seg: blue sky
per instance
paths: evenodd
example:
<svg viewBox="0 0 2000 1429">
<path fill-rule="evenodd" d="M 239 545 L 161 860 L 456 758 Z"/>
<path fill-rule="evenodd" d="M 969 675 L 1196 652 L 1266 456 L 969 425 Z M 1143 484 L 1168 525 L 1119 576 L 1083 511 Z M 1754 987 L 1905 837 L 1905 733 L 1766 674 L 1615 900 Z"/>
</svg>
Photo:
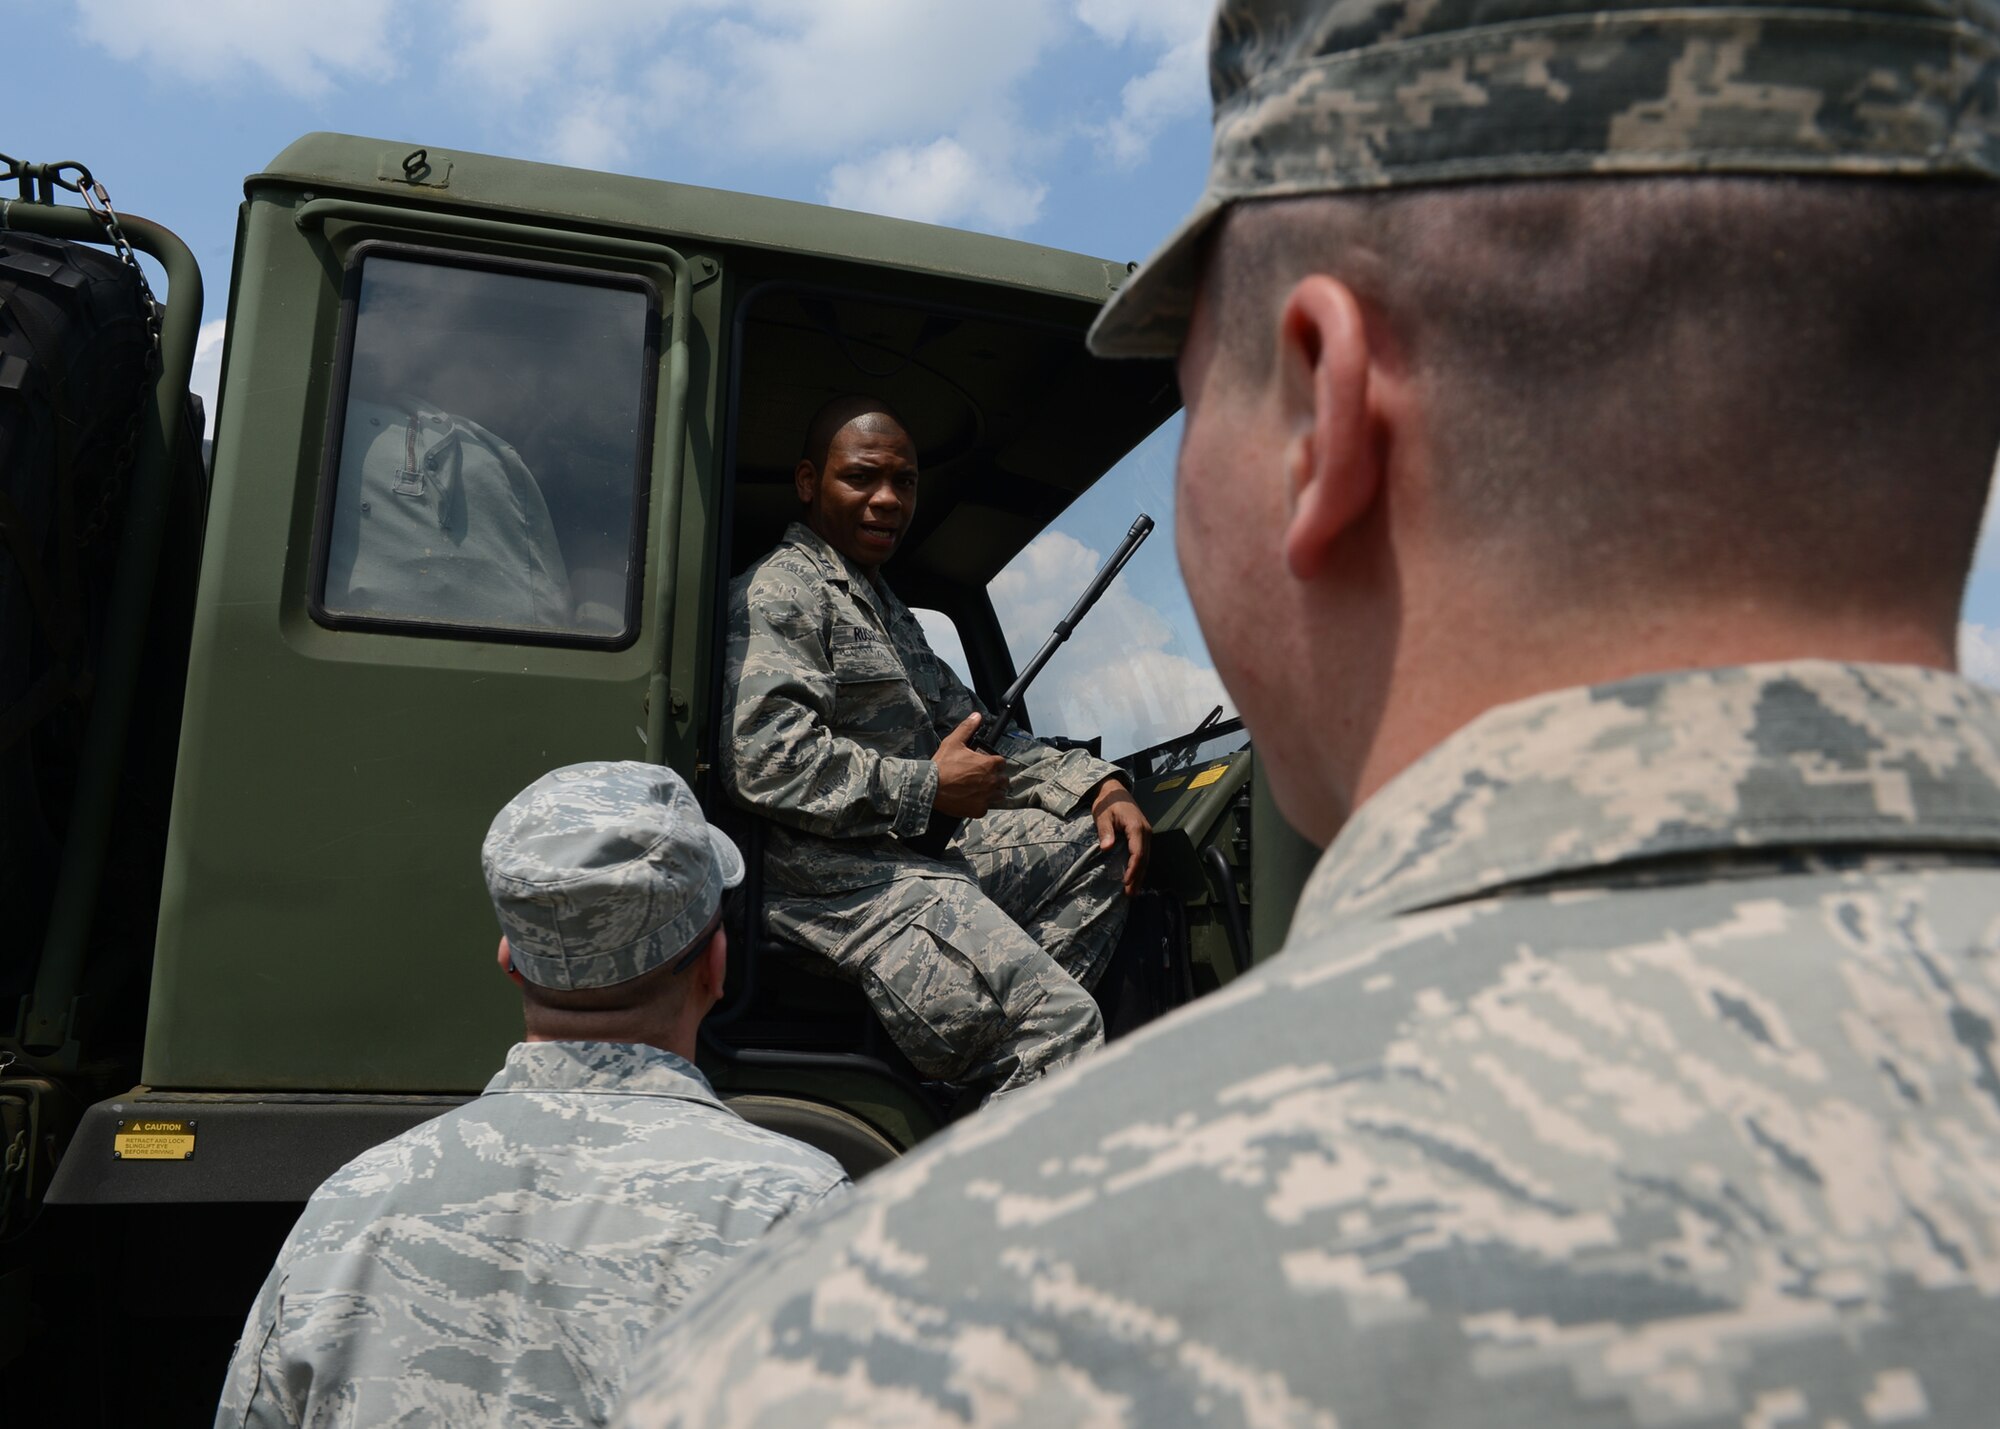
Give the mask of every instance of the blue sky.
<svg viewBox="0 0 2000 1429">
<path fill-rule="evenodd" d="M 211 288 L 198 382 L 212 384 L 240 182 L 301 133 L 318 129 L 566 163 L 918 218 L 1121 259 L 1142 257 L 1172 228 L 1200 189 L 1208 155 L 1203 48 L 1210 0 L 350 0 L 331 7 L 260 0 L 0 0 L 9 72 L 0 97 L 0 151 L 25 159 L 80 159 L 96 171 L 120 207 L 167 224 L 193 247 Z M 1165 432 L 1127 463 L 1132 480 L 1084 502 L 995 593 L 1030 648 L 1119 535 L 1141 502 L 1163 523 L 1063 667 L 1053 668 L 1039 706 L 1043 728 L 1105 726 L 1110 744 L 1157 737 L 1220 699 L 1174 571 L 1168 495 L 1173 432 Z M 1985 542 L 1971 586 L 1962 643 L 1969 672 L 2000 684 L 2000 542 Z M 1125 658 L 1142 708 L 1109 708 L 1094 693 L 1110 658 Z"/>
<path fill-rule="evenodd" d="M 116 204 L 168 224 L 196 250 L 218 316 L 242 181 L 301 133 L 322 129 L 597 168 L 925 219 L 1117 258 L 1141 258 L 1175 223 L 1201 188 L 1207 158 L 1207 106 L 1202 51 L 1209 0 L 585 0 L 345 0 L 334 6 L 294 6 L 260 0 L 0 0 L 9 71 L 0 99 L 0 150 L 24 159 L 82 159 L 106 182 Z"/>
</svg>

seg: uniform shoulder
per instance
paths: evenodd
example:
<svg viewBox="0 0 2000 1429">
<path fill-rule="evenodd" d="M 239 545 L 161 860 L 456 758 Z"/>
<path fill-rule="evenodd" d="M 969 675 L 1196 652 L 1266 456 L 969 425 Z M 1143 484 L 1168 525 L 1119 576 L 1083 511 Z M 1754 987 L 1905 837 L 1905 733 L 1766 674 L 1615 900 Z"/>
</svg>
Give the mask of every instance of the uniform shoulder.
<svg viewBox="0 0 2000 1429">
<path fill-rule="evenodd" d="M 1255 1130 L 1262 1109 L 1283 1105 L 1300 1090 L 1377 1076 L 1398 1026 L 1413 1010 L 1431 1005 L 1430 983 L 1444 976 L 1436 961 L 1448 958 L 1450 975 L 1468 986 L 1489 983 L 1514 956 L 1512 944 L 1495 923 L 1509 909 L 1490 901 L 1296 940 L 1279 957 L 1044 1083 L 1006 1099 L 869 1178 L 873 1203 L 909 1215 L 912 1236 L 955 1240 L 965 1198 L 994 1202 L 996 1232 L 1011 1212 L 1005 1202 L 1014 1192 L 1053 1204 L 1074 1193 L 1109 1199 L 1127 1172 L 1135 1187 L 1201 1180 L 1201 1168 L 1172 1149 L 1207 1128 L 1222 1139 Z"/>
<path fill-rule="evenodd" d="M 825 583 L 822 572 L 810 554 L 790 541 L 780 543 L 748 566 L 731 584 L 731 596 L 738 601 L 753 597 L 761 601 L 775 597 L 788 599 L 796 603 L 810 604 L 824 598 Z"/>
<path fill-rule="evenodd" d="M 361 1152 L 328 1176 L 312 1194 L 301 1222 L 334 1219 L 358 1204 L 372 1203 L 421 1177 L 428 1176 L 438 1163 L 449 1127 L 465 1116 L 468 1107 L 460 1107 L 418 1125 Z"/>
<path fill-rule="evenodd" d="M 817 584 L 825 574 L 815 555 L 797 540 L 787 536 L 750 563 L 737 578 L 737 583 L 778 580 L 796 580 Z"/>
<path fill-rule="evenodd" d="M 832 1156 L 798 1139 L 756 1124 L 734 1111 L 725 1108 L 727 1115 L 736 1122 L 735 1133 L 747 1146 L 756 1148 L 774 1177 L 794 1179 L 803 1189 L 817 1194 L 847 1179 L 845 1170 Z"/>
</svg>

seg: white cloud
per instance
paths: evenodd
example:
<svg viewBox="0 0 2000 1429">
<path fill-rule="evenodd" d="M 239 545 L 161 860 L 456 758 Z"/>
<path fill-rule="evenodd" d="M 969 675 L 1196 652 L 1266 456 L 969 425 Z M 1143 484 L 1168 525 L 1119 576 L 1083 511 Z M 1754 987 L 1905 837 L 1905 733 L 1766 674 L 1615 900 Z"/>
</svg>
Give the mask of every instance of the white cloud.
<svg viewBox="0 0 2000 1429">
<path fill-rule="evenodd" d="M 1016 89 L 1062 33 L 1064 21 L 1055 0 L 1013 0 L 1006 6 L 941 5 L 925 0 L 573 0 L 556 7 L 542 0 L 450 0 L 451 31 L 461 37 L 449 61 L 476 93 L 490 94 L 539 135 L 549 156 L 574 163 L 610 153 L 622 158 L 643 138 L 673 129 L 680 138 L 750 153 L 826 159 L 877 146 L 917 148 L 943 134 L 968 142 L 966 132 L 1009 112 Z"/>
<path fill-rule="evenodd" d="M 1159 131 L 1174 119 L 1202 112 L 1206 102 L 1206 41 L 1198 38 L 1169 49 L 1152 70 L 1127 82 L 1121 91 L 1122 111 L 1104 127 L 1103 139 L 1112 156 L 1121 164 L 1132 165 L 1142 161 Z"/>
<path fill-rule="evenodd" d="M 458 40 L 446 53 L 446 63 L 469 104 L 485 106 L 519 131 L 518 147 L 540 158 L 580 167 L 607 169 L 627 167 L 640 147 L 689 111 L 689 78 L 701 74 L 680 57 L 701 54 L 712 0 L 542 0 L 448 0 L 448 29 Z"/>
<path fill-rule="evenodd" d="M 1064 532 L 1049 530 L 1032 540 L 993 581 L 989 590 L 1006 629 L 1025 632 L 1037 644 L 1067 612 L 1101 566 L 1105 556 Z M 1102 645 L 1108 641 L 1162 646 L 1171 636 L 1171 626 L 1157 610 L 1136 598 L 1122 577 L 1111 586 L 1065 649 L 1085 648 L 1086 642 Z"/>
<path fill-rule="evenodd" d="M 644 122 L 663 132 L 671 126 L 686 126 L 694 116 L 720 111 L 726 102 L 728 79 L 701 64 L 699 54 L 688 56 L 664 52 L 648 60 L 640 81 Z"/>
<path fill-rule="evenodd" d="M 1075 11 L 1080 21 L 1109 43 L 1122 45 L 1137 37 L 1170 47 L 1190 37 L 1206 40 L 1214 8 L 1213 0 L 1078 0 Z"/>
<path fill-rule="evenodd" d="M 311 100 L 328 94 L 340 79 L 355 77 L 379 80 L 398 69 L 398 47 L 392 43 L 391 21 L 397 0 L 345 0 L 336 19 L 316 6 L 275 3 L 270 0 L 206 0 L 197 4 L 171 4 L 153 0 L 77 0 L 80 35 L 117 58 L 169 71 L 203 83 L 220 84 L 247 72 L 259 72 L 278 88 Z"/>
<path fill-rule="evenodd" d="M 912 607 L 912 611 L 934 653 L 950 666 L 969 687 L 973 684 L 970 668 L 957 627 L 941 612 L 920 607 Z"/>
<path fill-rule="evenodd" d="M 1015 233 L 1038 221 L 1048 190 L 1042 176 L 1080 137 L 1121 165 L 1138 161 L 1166 122 L 1200 108 L 1202 59 L 1209 0 L 1011 0 L 1005 5 L 940 4 L 933 0 L 426 0 L 348 0 L 331 22 L 325 10 L 258 0 L 76 0 L 81 35 L 120 59 L 217 86 L 249 73 L 304 99 L 357 98 L 418 74 L 491 133 L 481 145 L 572 165 L 644 172 L 693 152 L 711 169 L 717 159 L 827 166 L 820 190 L 827 201 L 868 211 Z M 1089 61 L 1102 80 L 1054 103 L 1040 90 L 1049 60 L 1094 35 L 1106 48 Z M 1123 80 L 1115 113 L 1103 102 Z"/>
<path fill-rule="evenodd" d="M 1102 733 L 1106 755 L 1115 757 L 1190 729 L 1217 704 L 1233 710 L 1212 665 L 1173 651 L 1175 628 L 1164 613 L 1136 597 L 1121 575 L 1043 673 L 1027 697 L 1041 731 L 1084 737 Z M 1105 557 L 1064 533 L 1049 531 L 1036 538 L 989 587 L 1000 622 L 1013 640 L 1018 658 L 1025 660 L 1075 601 Z"/>
<path fill-rule="evenodd" d="M 933 223 L 971 224 L 997 232 L 1016 232 L 1036 220 L 1047 189 L 1010 173 L 1003 163 L 977 157 L 955 138 L 945 137 L 923 146 L 894 146 L 860 161 L 835 165 L 822 192 L 826 202 L 834 206 Z"/>
<path fill-rule="evenodd" d="M 595 87 L 620 72 L 625 60 L 667 39 L 690 6 L 650 0 L 566 0 L 556 5 L 544 0 L 452 0 L 450 32 L 458 38 L 451 59 L 460 70 L 487 83 L 500 95 L 513 96 L 547 85 Z"/>
<path fill-rule="evenodd" d="M 1194 728 L 1217 705 L 1228 715 L 1234 710 L 1213 668 L 1161 650 L 1132 650 L 1083 669 L 1060 669 L 1061 657 L 1050 663 L 1047 680 L 1036 685 L 1031 700 L 1045 713 L 1039 717 L 1044 730 L 1084 737 L 1102 733 L 1104 755 L 1114 759 Z M 1046 712 L 1057 710 L 1054 720 Z"/>
<path fill-rule="evenodd" d="M 1126 82 L 1121 91 L 1119 113 L 1097 131 L 1101 143 L 1116 162 L 1130 166 L 1142 160 L 1159 131 L 1175 119 L 1202 113 L 1207 105 L 1207 39 L 1213 7 L 1209 0 L 1079 0 L 1077 17 L 1107 43 L 1120 47 L 1133 46 L 1158 52 L 1152 68 Z"/>
<path fill-rule="evenodd" d="M 826 202 L 879 213 L 1015 233 L 1038 218 L 1045 189 L 1021 168 L 1047 148 L 1017 118 L 1016 93 L 1068 24 L 1056 0 L 1015 0 L 1007 6 L 940 5 L 924 0 L 575 0 L 557 8 L 537 0 L 448 0 L 458 43 L 448 62 L 471 93 L 491 95 L 521 132 L 521 145 L 557 162 L 593 168 L 633 167 L 658 140 L 751 156 L 837 161 L 820 187 Z"/>
<path fill-rule="evenodd" d="M 716 49 L 735 73 L 741 91 L 733 121 L 750 144 L 833 155 L 885 141 L 908 142 L 953 132 L 1007 107 L 1017 86 L 1061 35 L 1062 18 L 1053 0 L 1010 0 L 1006 5 L 940 4 L 933 0 L 751 0 L 752 23 L 724 22 L 715 26 Z"/>
<path fill-rule="evenodd" d="M 630 154 L 629 137 L 633 131 L 634 104 L 624 96 L 593 89 L 573 98 L 551 126 L 545 148 L 548 157 L 561 164 L 594 169 L 614 169 L 623 164 Z"/>
<path fill-rule="evenodd" d="M 190 389 L 203 400 L 206 417 L 205 436 L 212 438 L 217 410 L 221 362 L 227 326 L 226 320 L 214 320 L 204 324 L 199 328 L 189 383 Z"/>
<path fill-rule="evenodd" d="M 2000 498 L 2000 463 L 1996 463 L 1994 475 L 1990 486 L 1983 526 L 1974 561 L 1974 570 L 2000 570 L 2000 512 L 1995 512 L 1996 498 Z"/>
<path fill-rule="evenodd" d="M 1989 686 L 2000 688 L 2000 629 L 1967 622 L 1959 626 L 1959 656 L 1961 670 L 1968 678 Z"/>
</svg>

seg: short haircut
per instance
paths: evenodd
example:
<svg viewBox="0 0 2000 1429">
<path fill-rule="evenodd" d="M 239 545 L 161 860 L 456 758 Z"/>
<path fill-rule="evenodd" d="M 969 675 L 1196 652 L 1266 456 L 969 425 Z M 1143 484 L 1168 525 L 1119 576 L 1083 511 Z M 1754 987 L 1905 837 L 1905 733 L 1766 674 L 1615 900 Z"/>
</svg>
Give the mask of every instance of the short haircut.
<svg viewBox="0 0 2000 1429">
<path fill-rule="evenodd" d="M 1914 181 L 1678 176 L 1495 183 L 1240 204 L 1210 254 L 1207 298 L 1238 371 L 1266 372 L 1283 301 L 1297 279 L 1316 270 L 1344 279 L 1387 326 L 1424 402 L 1443 522 L 1518 564 L 1548 591 L 1636 597 L 1689 584 L 1877 610 L 1886 602 L 1957 611 L 2000 435 L 2000 186 Z"/>
<path fill-rule="evenodd" d="M 844 394 L 831 399 L 820 407 L 808 425 L 800 459 L 811 464 L 816 471 L 823 470 L 833 440 L 844 427 L 855 420 L 872 415 L 886 418 L 908 436 L 908 428 L 894 408 L 882 400 L 861 394 Z"/>
</svg>

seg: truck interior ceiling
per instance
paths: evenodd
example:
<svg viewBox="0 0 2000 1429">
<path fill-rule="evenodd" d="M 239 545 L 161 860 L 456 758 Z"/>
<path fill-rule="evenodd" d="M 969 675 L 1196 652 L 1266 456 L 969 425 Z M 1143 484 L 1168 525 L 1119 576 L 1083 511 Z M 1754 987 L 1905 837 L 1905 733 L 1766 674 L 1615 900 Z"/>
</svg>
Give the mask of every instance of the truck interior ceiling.
<svg viewBox="0 0 2000 1429">
<path fill-rule="evenodd" d="M 903 417 L 917 446 L 922 479 L 915 522 L 884 574 L 907 604 L 939 610 L 958 624 L 976 689 L 990 701 L 1014 673 L 984 593 L 989 582 L 1104 472 L 1178 408 L 1178 393 L 1166 364 L 1101 361 L 1087 354 L 1080 329 L 1001 314 L 908 304 L 830 289 L 773 282 L 748 294 L 740 309 L 731 388 L 733 483 L 724 570 L 732 578 L 771 547 L 799 510 L 792 479 L 808 423 L 827 399 L 854 391 L 883 398 Z"/>
</svg>

